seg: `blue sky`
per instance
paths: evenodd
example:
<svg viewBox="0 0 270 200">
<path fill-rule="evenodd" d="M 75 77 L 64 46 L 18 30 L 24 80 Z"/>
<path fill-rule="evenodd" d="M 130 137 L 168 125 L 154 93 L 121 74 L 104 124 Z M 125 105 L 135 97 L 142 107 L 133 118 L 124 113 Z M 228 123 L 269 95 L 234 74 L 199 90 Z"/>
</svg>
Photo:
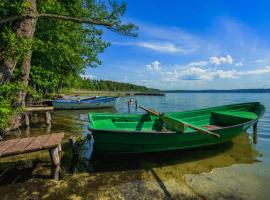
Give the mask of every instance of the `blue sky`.
<svg viewBox="0 0 270 200">
<path fill-rule="evenodd" d="M 139 25 L 138 38 L 130 38 L 106 31 L 103 38 L 113 43 L 100 57 L 102 65 L 96 68 L 87 68 L 85 74 L 93 78 L 128 82 L 160 89 L 225 89 L 248 88 L 270 88 L 270 1 L 242 1 L 238 0 L 230 1 L 217 0 L 201 1 L 189 0 L 184 1 L 170 0 L 127 0 L 128 7 L 124 20 Z"/>
</svg>

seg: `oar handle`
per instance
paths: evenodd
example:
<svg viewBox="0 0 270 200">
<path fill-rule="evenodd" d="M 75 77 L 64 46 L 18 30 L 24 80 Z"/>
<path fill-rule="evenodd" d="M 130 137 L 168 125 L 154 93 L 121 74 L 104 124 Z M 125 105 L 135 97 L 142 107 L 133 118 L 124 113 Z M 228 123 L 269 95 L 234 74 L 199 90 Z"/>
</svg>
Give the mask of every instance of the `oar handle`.
<svg viewBox="0 0 270 200">
<path fill-rule="evenodd" d="M 198 127 L 192 125 L 188 123 L 185 123 L 187 126 L 193 129 L 198 131 L 199 132 L 211 135 L 212 136 L 218 138 L 220 138 L 220 135 L 207 130 L 202 129 Z"/>
</svg>

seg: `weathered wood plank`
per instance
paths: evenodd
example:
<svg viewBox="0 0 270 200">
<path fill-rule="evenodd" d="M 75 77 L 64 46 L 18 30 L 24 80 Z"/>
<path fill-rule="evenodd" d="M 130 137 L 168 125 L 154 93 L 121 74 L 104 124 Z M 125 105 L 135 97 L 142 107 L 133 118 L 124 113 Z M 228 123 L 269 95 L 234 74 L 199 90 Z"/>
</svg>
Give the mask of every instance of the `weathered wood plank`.
<svg viewBox="0 0 270 200">
<path fill-rule="evenodd" d="M 31 144 L 30 144 L 23 150 L 26 152 L 35 151 L 42 150 L 43 146 L 43 144 L 47 141 L 50 136 L 51 135 L 41 135 L 36 137 L 35 137 Z"/>
<path fill-rule="evenodd" d="M 42 135 L 35 137 L 31 137 L 19 139 L 14 139 L 0 142 L 0 157 L 5 156 L 9 156 L 18 154 L 25 153 L 42 150 L 44 149 L 48 149 L 56 147 L 60 144 L 64 136 L 64 133 L 57 133 L 53 134 Z"/>
<path fill-rule="evenodd" d="M 13 140 L 1 141 L 0 144 L 0 156 L 2 156 L 5 151 L 6 150 L 10 147 L 17 143 L 20 139 L 11 139 Z"/>
<path fill-rule="evenodd" d="M 29 112 L 37 111 L 35 112 L 39 111 L 41 112 L 44 111 L 53 111 L 53 107 L 51 106 L 46 107 L 48 106 L 35 106 L 37 107 L 33 106 L 35 107 L 26 107 L 26 111 Z"/>
<path fill-rule="evenodd" d="M 64 136 L 64 133 L 54 133 L 56 134 L 39 135 L 41 136 L 34 137 L 30 137 L 26 138 L 9 140 L 0 142 L 0 157 L 16 155 L 19 154 L 32 152 L 42 150 L 49 149 L 51 159 L 52 163 L 52 174 L 54 178 L 54 179 L 59 180 L 61 167 L 61 142 Z"/>
<path fill-rule="evenodd" d="M 48 110 L 46 113 L 45 111 L 45 116 L 46 124 L 50 126 L 51 126 L 52 119 L 51 118 L 51 114 Z"/>
<path fill-rule="evenodd" d="M 21 139 L 16 143 L 5 150 L 2 155 L 5 156 L 18 154 L 22 153 L 27 146 L 35 139 L 35 137 L 32 137 L 28 138 L 23 138 Z"/>
<path fill-rule="evenodd" d="M 43 148 L 45 149 L 46 148 L 51 148 L 57 146 L 57 144 L 61 143 L 62 140 L 64 136 L 64 133 L 58 133 L 54 134 L 51 134 L 47 141 L 43 144 Z"/>
<path fill-rule="evenodd" d="M 25 119 L 25 125 L 28 127 L 30 127 L 30 122 L 29 113 L 25 112 L 27 113 L 24 113 Z"/>
</svg>

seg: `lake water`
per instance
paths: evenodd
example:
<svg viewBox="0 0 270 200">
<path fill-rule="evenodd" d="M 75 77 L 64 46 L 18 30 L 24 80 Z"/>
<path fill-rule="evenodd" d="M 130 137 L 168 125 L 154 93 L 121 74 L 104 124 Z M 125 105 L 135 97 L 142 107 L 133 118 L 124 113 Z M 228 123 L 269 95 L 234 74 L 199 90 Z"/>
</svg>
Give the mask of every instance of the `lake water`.
<svg viewBox="0 0 270 200">
<path fill-rule="evenodd" d="M 129 98 L 133 98 L 137 100 L 139 105 L 162 112 L 182 111 L 238 103 L 259 101 L 266 107 L 266 111 L 264 115 L 260 120 L 258 124 L 257 139 L 257 144 L 253 144 L 252 130 L 249 130 L 227 143 L 210 147 L 170 152 L 156 153 L 147 155 L 119 156 L 101 156 L 95 159 L 94 170 L 90 175 L 84 172 L 82 167 L 80 174 L 71 177 L 67 172 L 63 181 L 63 185 L 55 187 L 55 183 L 45 180 L 40 179 L 40 174 L 47 173 L 47 165 L 39 167 L 32 172 L 30 177 L 34 179 L 27 179 L 19 181 L 11 181 L 7 184 L 3 178 L 2 179 L 4 184 L 0 185 L 0 192 L 7 194 L 11 198 L 25 197 L 30 194 L 34 197 L 41 198 L 43 194 L 48 199 L 65 199 L 66 195 L 78 195 L 83 198 L 110 199 L 166 199 L 183 197 L 196 199 L 199 198 L 196 193 L 189 188 L 182 177 L 187 174 L 199 174 L 205 172 L 210 172 L 212 169 L 231 166 L 235 164 L 250 164 L 260 162 L 264 165 L 270 167 L 270 94 L 262 93 L 170 93 L 165 96 L 146 96 L 120 97 L 117 102 L 115 109 L 59 111 L 54 111 L 52 118 L 54 123 L 49 130 L 40 119 L 40 117 L 34 118 L 31 130 L 24 130 L 16 133 L 18 137 L 31 136 L 53 132 L 64 131 L 67 139 L 70 135 L 75 135 L 79 136 L 84 135 L 88 132 L 88 112 L 114 112 L 128 113 L 127 102 Z M 70 156 L 63 156 L 63 171 L 67 171 Z M 136 110 L 133 104 L 131 108 L 131 113 L 144 113 L 141 109 Z M 11 162 L 7 160 L 4 164 Z"/>
</svg>

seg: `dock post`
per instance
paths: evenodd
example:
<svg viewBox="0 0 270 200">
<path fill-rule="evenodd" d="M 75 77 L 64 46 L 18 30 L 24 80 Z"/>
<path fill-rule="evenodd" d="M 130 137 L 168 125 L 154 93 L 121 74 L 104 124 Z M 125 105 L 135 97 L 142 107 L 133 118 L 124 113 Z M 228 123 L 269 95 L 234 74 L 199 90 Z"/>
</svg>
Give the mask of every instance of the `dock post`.
<svg viewBox="0 0 270 200">
<path fill-rule="evenodd" d="M 48 112 L 45 112 L 45 116 L 46 124 L 49 126 L 51 126 L 51 115 L 50 111 L 46 111 Z"/>
<path fill-rule="evenodd" d="M 79 143 L 77 142 L 75 137 L 73 136 L 69 138 L 69 141 L 72 148 L 72 159 L 70 169 L 71 173 L 74 174 L 77 172 L 77 167 L 79 159 Z"/>
<path fill-rule="evenodd" d="M 128 113 L 130 113 L 131 100 L 130 98 L 128 101 Z"/>
<path fill-rule="evenodd" d="M 253 144 L 257 144 L 257 124 L 256 122 L 253 126 Z"/>
<path fill-rule="evenodd" d="M 60 167 L 61 159 L 61 145 L 60 143 L 57 147 L 50 149 L 49 150 L 52 163 L 52 175 L 55 180 L 59 180 L 60 176 L 59 177 L 60 173 L 60 171 L 61 165 Z"/>
<path fill-rule="evenodd" d="M 25 120 L 25 124 L 27 128 L 30 127 L 30 123 L 29 114 L 27 111 L 26 113 L 24 113 Z"/>
</svg>

